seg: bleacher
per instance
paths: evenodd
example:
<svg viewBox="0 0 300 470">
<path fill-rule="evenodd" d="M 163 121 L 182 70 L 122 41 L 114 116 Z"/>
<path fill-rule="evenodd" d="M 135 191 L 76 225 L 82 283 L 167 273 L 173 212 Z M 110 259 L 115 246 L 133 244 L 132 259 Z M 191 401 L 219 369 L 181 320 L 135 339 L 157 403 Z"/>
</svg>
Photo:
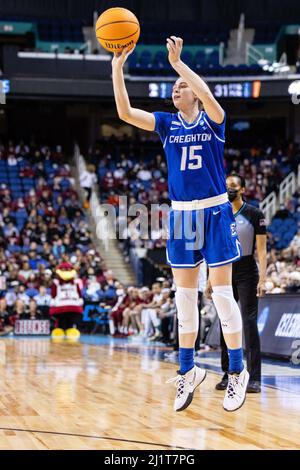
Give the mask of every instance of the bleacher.
<svg viewBox="0 0 300 470">
<path fill-rule="evenodd" d="M 38 34 L 40 41 L 55 42 L 84 42 L 84 39 L 82 29 L 82 21 L 79 19 L 67 19 L 59 20 L 45 19 L 41 19 L 37 22 Z"/>
<path fill-rule="evenodd" d="M 300 207 L 297 196 L 295 194 L 289 202 L 290 210 L 284 209 L 278 211 L 273 218 L 271 223 L 268 228 L 268 231 L 272 234 L 273 242 L 273 247 L 279 250 L 285 249 L 289 246 L 294 237 L 297 233 L 298 229 L 298 225 L 300 222 L 300 212 L 296 210 Z"/>
<path fill-rule="evenodd" d="M 3 160 L 0 160 L 0 185 L 3 184 L 7 185 L 10 189 L 13 200 L 17 200 L 19 198 L 23 198 L 29 193 L 30 189 L 34 189 L 36 184 L 36 179 L 33 177 L 23 176 L 19 173 L 30 167 L 30 163 L 25 159 L 21 159 L 23 160 L 18 160 L 16 165 L 9 165 L 7 161 Z M 55 169 L 51 161 L 45 160 L 44 165 L 44 170 L 47 176 L 47 180 L 50 185 L 54 184 L 53 183 L 55 173 Z M 69 183 L 61 181 L 63 186 Z"/>
<path fill-rule="evenodd" d="M 80 19 L 67 18 L 63 19 L 49 19 L 30 17 L 23 18 L 16 16 L 0 16 L 0 26 L 1 34 L 6 34 L 8 39 L 11 34 L 21 36 L 25 35 L 30 32 L 34 36 L 35 49 L 47 52 L 52 50 L 54 46 L 61 52 L 64 52 L 64 48 L 77 49 L 84 45 L 83 26 L 83 21 Z M 28 48 L 33 48 L 31 44 Z"/>
<path fill-rule="evenodd" d="M 182 55 L 182 60 L 190 67 L 198 73 L 202 75 L 215 76 L 230 76 L 249 75 L 253 76 L 258 75 L 269 75 L 271 72 L 263 70 L 261 66 L 257 64 L 253 64 L 249 65 L 243 64 L 237 66 L 233 65 L 229 65 L 223 66 L 219 64 L 219 52 L 215 49 L 210 55 L 206 54 L 201 50 L 193 54 L 191 51 L 185 50 Z M 157 75 L 166 76 L 174 76 L 174 71 L 170 64 L 169 64 L 167 55 L 165 51 L 159 51 L 152 53 L 150 49 L 144 49 L 139 53 L 137 46 L 137 51 L 134 51 L 129 57 L 129 73 L 140 76 L 144 75 L 153 76 Z"/>
</svg>

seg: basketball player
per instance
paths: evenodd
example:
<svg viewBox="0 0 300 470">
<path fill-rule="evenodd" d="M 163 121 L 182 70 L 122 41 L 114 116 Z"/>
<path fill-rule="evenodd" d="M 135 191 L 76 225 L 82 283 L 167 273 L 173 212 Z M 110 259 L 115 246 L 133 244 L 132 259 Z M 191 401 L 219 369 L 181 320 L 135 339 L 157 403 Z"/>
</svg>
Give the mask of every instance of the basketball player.
<svg viewBox="0 0 300 470">
<path fill-rule="evenodd" d="M 194 391 L 205 379 L 206 371 L 194 365 L 194 348 L 198 330 L 198 310 L 197 306 L 199 265 L 205 259 L 209 268 L 209 276 L 213 291 L 212 296 L 220 319 L 229 354 L 229 378 L 223 404 L 225 411 L 234 411 L 241 407 L 245 400 L 249 375 L 243 364 L 242 337 L 242 322 L 239 308 L 234 298 L 231 282 L 232 272 L 232 262 L 240 259 L 241 253 L 231 206 L 227 195 L 223 157 L 225 137 L 225 113 L 210 91 L 206 83 L 185 64 L 181 60 L 183 40 L 172 35 L 167 41 L 168 58 L 170 63 L 179 77 L 173 88 L 172 98 L 177 113 L 156 112 L 151 113 L 132 107 L 126 90 L 123 73 L 123 66 L 129 54 L 125 48 L 121 54 L 115 53 L 112 62 L 112 73 L 115 99 L 119 117 L 126 122 L 148 131 L 156 131 L 160 136 L 167 158 L 169 173 L 168 177 L 169 193 L 172 203 L 169 227 L 170 234 L 167 245 L 167 259 L 172 268 L 176 287 L 175 296 L 179 328 L 179 358 L 180 370 L 174 380 L 177 390 L 174 406 L 175 411 L 181 411 L 189 406 L 193 398 Z"/>
</svg>

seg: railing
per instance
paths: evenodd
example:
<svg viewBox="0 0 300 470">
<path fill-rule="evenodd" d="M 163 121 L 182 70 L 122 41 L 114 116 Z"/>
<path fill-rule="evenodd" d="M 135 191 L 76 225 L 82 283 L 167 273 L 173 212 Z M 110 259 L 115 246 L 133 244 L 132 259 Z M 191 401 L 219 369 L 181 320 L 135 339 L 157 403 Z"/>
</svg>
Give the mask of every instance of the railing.
<svg viewBox="0 0 300 470">
<path fill-rule="evenodd" d="M 112 230 L 107 217 L 105 215 L 106 209 L 105 205 L 101 205 L 99 201 L 99 196 L 97 190 L 97 186 L 95 185 L 93 186 L 90 201 L 90 210 L 92 219 L 94 224 L 97 237 L 103 243 L 105 250 L 109 250 L 109 240 L 116 239 L 116 232 Z M 74 149 L 74 156 L 77 172 L 79 177 L 86 169 L 86 164 L 84 158 L 80 153 L 79 145 L 75 144 Z"/>
<path fill-rule="evenodd" d="M 224 64 L 225 45 L 224 42 L 221 42 L 219 48 L 219 65 L 223 66 Z"/>
<path fill-rule="evenodd" d="M 266 218 L 267 226 L 271 223 L 272 218 L 276 212 L 277 208 L 277 199 L 276 194 L 277 193 L 273 192 L 267 196 L 260 204 L 260 209 L 264 214 Z"/>
<path fill-rule="evenodd" d="M 240 17 L 239 26 L 238 25 L 237 36 L 237 52 L 240 52 L 243 39 L 245 31 L 245 15 L 242 13 Z"/>
<path fill-rule="evenodd" d="M 296 190 L 296 176 L 294 172 L 292 172 L 283 180 L 279 187 L 279 202 L 280 204 L 284 204 L 286 200 L 287 199 L 291 197 Z"/>
<path fill-rule="evenodd" d="M 251 44 L 247 42 L 246 45 L 246 63 L 247 65 L 251 65 L 250 62 L 250 58 L 254 63 L 258 63 L 259 60 L 263 60 L 264 58 L 263 54 L 256 48 Z"/>
<path fill-rule="evenodd" d="M 297 188 L 300 188 L 300 164 L 298 164 L 298 173 L 291 172 L 282 182 L 279 187 L 279 192 L 277 197 L 275 192 L 273 192 L 266 197 L 260 204 L 260 208 L 266 217 L 267 224 L 270 224 L 273 216 L 274 216 L 280 204 L 285 204 L 286 200 L 290 198 L 295 192 Z"/>
</svg>

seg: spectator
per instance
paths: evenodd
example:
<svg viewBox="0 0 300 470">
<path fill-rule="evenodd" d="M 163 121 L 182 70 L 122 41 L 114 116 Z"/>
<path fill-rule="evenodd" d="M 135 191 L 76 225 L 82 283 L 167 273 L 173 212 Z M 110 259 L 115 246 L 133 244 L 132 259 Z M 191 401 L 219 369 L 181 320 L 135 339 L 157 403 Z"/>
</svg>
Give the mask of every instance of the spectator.
<svg viewBox="0 0 300 470">
<path fill-rule="evenodd" d="M 97 183 L 97 176 L 95 172 L 96 169 L 94 165 L 88 165 L 87 167 L 79 177 L 80 185 L 85 191 L 86 195 L 86 201 L 85 199 L 86 207 L 88 207 L 87 204 L 88 202 L 89 204 L 91 197 L 93 185 Z"/>
</svg>

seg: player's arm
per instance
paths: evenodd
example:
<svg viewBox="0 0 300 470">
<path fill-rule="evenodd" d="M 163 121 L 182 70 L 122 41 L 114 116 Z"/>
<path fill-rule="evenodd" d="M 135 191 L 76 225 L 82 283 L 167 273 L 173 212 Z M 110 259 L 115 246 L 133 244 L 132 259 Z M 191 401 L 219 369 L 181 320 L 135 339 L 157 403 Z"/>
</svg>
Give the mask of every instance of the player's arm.
<svg viewBox="0 0 300 470">
<path fill-rule="evenodd" d="M 112 62 L 112 74 L 114 94 L 118 113 L 120 119 L 130 124 L 145 130 L 154 131 L 155 127 L 155 118 L 153 114 L 136 108 L 131 107 L 131 106 L 125 83 L 123 72 L 123 66 L 130 53 L 127 49 L 123 49 L 122 53 L 115 53 Z"/>
<path fill-rule="evenodd" d="M 200 100 L 203 103 L 204 109 L 210 119 L 218 124 L 222 123 L 224 119 L 224 111 L 220 105 L 214 97 L 206 83 L 182 61 L 180 57 L 183 45 L 183 40 L 175 36 L 171 36 L 171 38 L 167 38 L 167 48 L 169 52 L 169 62 L 177 73 L 185 80 L 188 85 Z"/>
<path fill-rule="evenodd" d="M 257 254 L 259 265 L 259 275 L 258 294 L 259 296 L 264 294 L 265 290 L 266 275 L 267 265 L 267 236 L 264 234 L 257 234 L 256 236 Z"/>
</svg>

